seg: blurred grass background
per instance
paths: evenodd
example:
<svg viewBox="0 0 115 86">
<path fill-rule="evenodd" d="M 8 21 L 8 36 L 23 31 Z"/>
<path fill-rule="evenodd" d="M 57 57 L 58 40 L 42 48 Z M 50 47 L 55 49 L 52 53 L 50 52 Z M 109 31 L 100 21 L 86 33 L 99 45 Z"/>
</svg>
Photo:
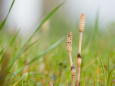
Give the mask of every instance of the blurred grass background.
<svg viewBox="0 0 115 86">
<path fill-rule="evenodd" d="M 39 26 L 38 26 L 33 34 L 28 37 L 26 37 L 26 36 L 22 38 L 19 34 L 20 30 L 14 32 L 10 32 L 6 29 L 3 29 L 3 27 L 7 18 L 1 23 L 0 28 L 1 29 L 0 34 L 0 85 L 7 86 L 11 85 L 14 86 L 48 86 L 49 82 L 52 81 L 54 85 L 55 86 L 70 86 L 71 82 L 71 73 L 69 60 L 68 55 L 66 48 L 66 42 L 65 38 L 70 31 L 73 32 L 73 47 L 72 45 L 73 50 L 72 51 L 73 62 L 77 67 L 77 52 L 78 48 L 79 32 L 79 27 L 77 22 L 75 23 L 68 22 L 63 16 L 58 15 L 58 9 L 61 9 L 62 4 L 60 4 L 45 17 L 44 18 L 41 22 Z M 115 41 L 114 39 L 115 35 L 115 29 L 114 31 L 115 26 L 114 22 L 109 25 L 108 29 L 105 30 L 105 28 L 100 29 L 99 26 L 99 13 L 97 12 L 94 26 L 90 25 L 90 23 L 86 23 L 86 25 L 85 30 L 83 35 L 82 50 L 82 62 L 80 82 L 81 86 L 114 86 L 115 84 L 115 45 L 114 47 Z M 14 1 L 13 4 L 15 4 Z M 11 7 L 13 6 L 12 4 Z M 75 20 L 78 21 L 80 20 Z"/>
</svg>

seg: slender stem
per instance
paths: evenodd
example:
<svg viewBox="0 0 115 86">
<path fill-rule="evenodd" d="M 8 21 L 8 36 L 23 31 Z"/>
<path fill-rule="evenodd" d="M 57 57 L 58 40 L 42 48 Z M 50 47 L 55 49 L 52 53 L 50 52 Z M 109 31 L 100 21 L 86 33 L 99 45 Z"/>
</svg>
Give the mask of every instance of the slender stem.
<svg viewBox="0 0 115 86">
<path fill-rule="evenodd" d="M 71 68 L 71 73 L 72 77 L 71 86 L 74 86 L 75 75 L 76 73 L 76 69 L 73 65 L 71 52 L 67 52 L 69 53 L 69 57 Z"/>
<path fill-rule="evenodd" d="M 74 82 L 76 73 L 76 69 L 75 66 L 71 66 L 71 70 L 72 78 L 71 86 L 74 86 Z"/>
<path fill-rule="evenodd" d="M 72 56 L 70 51 L 69 53 L 69 57 L 71 68 L 73 64 L 72 60 Z"/>
<path fill-rule="evenodd" d="M 77 82 L 76 86 L 80 86 L 80 75 L 81 61 L 82 61 L 81 56 L 81 51 L 82 37 L 85 25 L 85 14 L 83 12 L 80 17 L 79 28 L 80 35 L 79 40 L 78 54 L 77 59 L 77 69 L 78 67 L 77 76 Z"/>
<path fill-rule="evenodd" d="M 77 76 L 77 86 L 80 86 L 80 67 L 78 67 Z"/>
<path fill-rule="evenodd" d="M 80 74 L 81 62 L 81 50 L 82 38 L 83 32 L 80 32 L 79 43 L 78 51 L 77 64 L 78 69 L 77 76 L 77 82 L 76 86 L 80 86 Z"/>
<path fill-rule="evenodd" d="M 71 86 L 74 86 L 74 82 L 75 78 L 72 78 L 72 81 Z"/>
<path fill-rule="evenodd" d="M 75 67 L 73 65 L 71 52 L 69 52 L 69 58 L 71 67 L 71 71 L 72 79 L 71 86 L 74 86 L 75 75 L 76 71 Z"/>
<path fill-rule="evenodd" d="M 66 47 L 69 55 L 69 59 L 71 68 L 71 73 L 72 77 L 71 86 L 74 86 L 74 82 L 76 73 L 76 69 L 74 65 L 73 67 L 72 56 L 72 52 L 71 54 L 72 50 L 72 32 L 69 33 L 71 34 L 68 34 L 66 41 Z"/>
<path fill-rule="evenodd" d="M 82 40 L 82 36 L 83 32 L 80 32 L 80 36 L 79 41 L 78 53 L 81 54 L 81 48 Z"/>
</svg>

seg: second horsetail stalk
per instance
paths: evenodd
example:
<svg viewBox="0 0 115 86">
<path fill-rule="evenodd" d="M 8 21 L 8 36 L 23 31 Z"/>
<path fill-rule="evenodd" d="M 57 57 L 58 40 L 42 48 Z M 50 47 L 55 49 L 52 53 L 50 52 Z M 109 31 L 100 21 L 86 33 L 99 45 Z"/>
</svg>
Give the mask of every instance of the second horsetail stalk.
<svg viewBox="0 0 115 86">
<path fill-rule="evenodd" d="M 73 66 L 72 57 L 71 53 L 72 51 L 72 32 L 70 32 L 67 37 L 66 42 L 66 46 L 69 56 L 69 57 L 71 68 L 72 79 L 71 86 L 74 86 L 74 82 L 75 78 L 76 70 L 75 66 Z"/>
<path fill-rule="evenodd" d="M 78 54 L 77 59 L 77 69 L 78 67 L 77 76 L 77 82 L 76 86 L 80 86 L 80 72 L 82 59 L 81 56 L 81 51 L 82 37 L 85 25 L 85 14 L 83 12 L 80 17 L 79 28 L 80 35 L 79 40 Z"/>
<path fill-rule="evenodd" d="M 66 47 L 69 55 L 70 65 L 72 66 L 73 65 L 71 51 L 72 53 L 72 32 L 70 32 L 67 37 L 66 42 Z"/>
</svg>

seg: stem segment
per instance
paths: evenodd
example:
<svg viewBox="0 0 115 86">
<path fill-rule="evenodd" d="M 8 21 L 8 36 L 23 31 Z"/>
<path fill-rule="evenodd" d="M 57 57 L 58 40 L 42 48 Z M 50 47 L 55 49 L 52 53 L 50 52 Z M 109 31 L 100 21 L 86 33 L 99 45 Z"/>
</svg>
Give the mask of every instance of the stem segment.
<svg viewBox="0 0 115 86">
<path fill-rule="evenodd" d="M 77 82 L 76 86 L 80 86 L 80 75 L 81 63 L 81 56 L 82 55 L 78 54 L 77 61 L 77 69 L 78 67 L 77 76 Z"/>
<path fill-rule="evenodd" d="M 75 66 L 71 66 L 71 70 L 72 78 L 71 86 L 74 86 L 75 77 L 76 73 L 76 70 Z"/>
</svg>

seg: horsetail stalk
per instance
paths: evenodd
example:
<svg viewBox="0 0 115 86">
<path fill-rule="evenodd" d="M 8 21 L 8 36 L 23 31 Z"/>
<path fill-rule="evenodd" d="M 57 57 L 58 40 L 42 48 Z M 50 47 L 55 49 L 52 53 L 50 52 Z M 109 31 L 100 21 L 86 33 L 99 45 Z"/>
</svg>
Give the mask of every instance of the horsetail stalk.
<svg viewBox="0 0 115 86">
<path fill-rule="evenodd" d="M 66 42 L 66 46 L 69 56 L 69 57 L 71 68 L 72 79 L 71 86 L 74 86 L 74 82 L 75 78 L 76 70 L 75 66 L 73 66 L 72 57 L 71 53 L 72 51 L 72 32 L 70 32 L 67 37 Z"/>
<path fill-rule="evenodd" d="M 66 42 L 66 47 L 69 55 L 70 65 L 72 66 L 73 65 L 71 51 L 72 53 L 72 32 L 70 32 L 67 37 Z"/>
<path fill-rule="evenodd" d="M 77 76 L 77 82 L 76 86 L 80 86 L 80 72 L 82 59 L 81 58 L 81 51 L 82 37 L 85 25 L 85 14 L 83 12 L 80 17 L 79 28 L 80 35 L 79 40 L 78 54 L 77 59 L 77 69 L 78 67 Z"/>
</svg>

